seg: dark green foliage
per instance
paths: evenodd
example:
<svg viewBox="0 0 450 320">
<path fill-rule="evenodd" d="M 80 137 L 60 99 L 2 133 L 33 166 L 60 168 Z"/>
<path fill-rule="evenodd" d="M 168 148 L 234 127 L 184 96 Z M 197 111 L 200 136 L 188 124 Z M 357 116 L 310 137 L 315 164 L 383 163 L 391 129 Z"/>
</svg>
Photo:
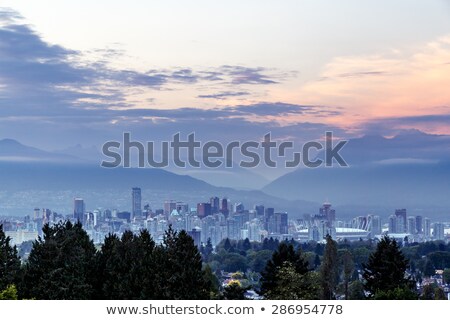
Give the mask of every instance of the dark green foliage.
<svg viewBox="0 0 450 320">
<path fill-rule="evenodd" d="M 192 238 L 183 230 L 177 233 L 170 226 L 164 237 L 163 246 L 158 250 L 159 258 L 155 260 L 160 264 L 160 271 L 157 275 L 158 299 L 191 300 L 208 299 L 210 295 L 208 286 L 205 284 L 202 269 L 202 258 Z"/>
<path fill-rule="evenodd" d="M 428 277 L 435 275 L 435 267 L 433 263 L 430 259 L 426 259 L 423 270 L 424 275 Z"/>
<path fill-rule="evenodd" d="M 276 276 L 277 285 L 264 294 L 266 299 L 275 300 L 312 300 L 319 299 L 321 294 L 320 275 L 316 272 L 308 272 L 304 274 L 297 273 L 291 262 L 285 262 L 282 267 L 278 269 L 277 278 Z"/>
<path fill-rule="evenodd" d="M 350 300 L 364 300 L 366 297 L 364 291 L 364 287 L 362 282 L 358 280 L 355 280 L 349 284 L 348 291 L 348 295 L 347 299 Z"/>
<path fill-rule="evenodd" d="M 400 298 L 409 297 L 408 293 L 406 289 L 410 290 L 412 284 L 411 283 L 410 279 L 405 278 L 405 273 L 408 267 L 408 262 L 403 255 L 396 241 L 386 236 L 385 235 L 378 244 L 376 250 L 370 256 L 367 264 L 363 264 L 364 269 L 363 276 L 365 283 L 364 285 L 365 289 L 372 297 L 376 295 L 378 299 L 389 299 L 390 296 L 397 296 Z"/>
<path fill-rule="evenodd" d="M 14 283 L 18 280 L 20 269 L 20 259 L 19 259 L 16 247 L 10 244 L 11 240 L 9 236 L 7 238 L 3 230 L 3 225 L 0 225 L 0 291 L 6 290 L 8 286 Z"/>
<path fill-rule="evenodd" d="M 203 279 L 205 286 L 209 291 L 209 299 L 219 299 L 220 295 L 220 283 L 217 277 L 213 272 L 211 268 L 208 264 L 206 264 L 203 269 Z"/>
<path fill-rule="evenodd" d="M 450 268 L 446 268 L 445 270 L 444 268 L 443 275 L 443 280 L 445 284 L 450 284 Z"/>
<path fill-rule="evenodd" d="M 429 284 L 424 286 L 422 290 L 422 294 L 420 295 L 420 299 L 423 300 L 447 300 L 445 293 L 442 288 L 441 288 L 435 284 Z"/>
<path fill-rule="evenodd" d="M 202 255 L 203 261 L 208 262 L 210 259 L 213 253 L 213 248 L 210 237 L 209 239 L 208 237 L 206 245 L 202 245 L 201 249 L 201 253 Z"/>
<path fill-rule="evenodd" d="M 95 261 L 95 247 L 82 227 L 80 223 L 73 224 L 69 222 L 62 222 L 50 227 L 47 223 L 43 228 L 44 239 L 40 237 L 35 241 L 27 263 L 25 267 L 25 272 L 22 286 L 19 291 L 20 295 L 25 298 L 48 299 L 92 299 L 94 295 Z"/>
<path fill-rule="evenodd" d="M 154 270 L 155 266 L 152 257 L 155 244 L 147 230 L 143 230 L 138 235 L 134 235 L 131 231 L 124 232 L 121 239 L 114 235 L 110 235 L 106 238 L 101 250 L 97 256 L 97 293 L 97 298 L 110 299 L 150 299 L 155 298 L 154 287 Z"/>
<path fill-rule="evenodd" d="M 336 242 L 332 239 L 330 235 L 326 235 L 326 242 L 323 259 L 320 269 L 321 282 L 322 292 L 322 299 L 329 300 L 334 299 L 335 292 L 338 281 L 339 274 L 338 273 L 338 261 L 337 246 Z"/>
<path fill-rule="evenodd" d="M 283 241 L 279 246 L 277 251 L 273 252 L 272 259 L 268 261 L 264 271 L 262 273 L 260 294 L 264 295 L 275 288 L 278 280 L 277 276 L 279 269 L 283 267 L 285 262 L 291 263 L 295 270 L 295 272 L 301 275 L 308 273 L 308 264 L 303 258 L 299 248 L 296 252 L 292 244 L 287 244 Z"/>
<path fill-rule="evenodd" d="M 433 264 L 436 269 L 440 269 L 442 270 L 446 268 L 450 268 L 450 252 L 442 251 L 438 251 L 427 254 L 427 257 Z"/>
<path fill-rule="evenodd" d="M 354 262 L 350 251 L 346 249 L 340 252 L 341 256 L 340 258 L 342 267 L 342 276 L 344 287 L 344 291 L 345 299 L 348 299 L 349 291 L 349 283 L 351 279 L 352 275 L 354 271 Z"/>
<path fill-rule="evenodd" d="M 408 286 L 406 285 L 402 285 L 404 286 L 399 286 L 393 289 L 387 290 L 380 290 L 375 293 L 373 297 L 374 300 L 416 300 L 418 299 L 418 295 Z"/>
<path fill-rule="evenodd" d="M 248 264 L 249 268 L 255 272 L 261 273 L 265 268 L 267 262 L 271 259 L 273 252 L 272 250 L 262 250 L 254 252 L 248 255 L 248 257 L 249 263 Z"/>
</svg>

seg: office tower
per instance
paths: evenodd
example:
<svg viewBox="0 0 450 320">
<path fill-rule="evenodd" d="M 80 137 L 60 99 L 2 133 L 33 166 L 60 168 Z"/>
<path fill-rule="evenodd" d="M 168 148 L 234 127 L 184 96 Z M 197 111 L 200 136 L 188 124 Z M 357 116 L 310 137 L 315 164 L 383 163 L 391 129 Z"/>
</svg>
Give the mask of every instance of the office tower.
<svg viewBox="0 0 450 320">
<path fill-rule="evenodd" d="M 260 242 L 261 240 L 261 223 L 259 219 L 253 219 L 247 223 L 248 235 L 249 240 L 251 241 L 255 241 Z"/>
<path fill-rule="evenodd" d="M 395 233 L 397 233 L 397 217 L 394 215 L 390 215 L 388 219 L 388 231 L 390 234 Z"/>
<path fill-rule="evenodd" d="M 197 206 L 197 213 L 198 217 L 203 218 L 208 216 L 211 215 L 211 204 L 209 203 L 198 203 Z"/>
<path fill-rule="evenodd" d="M 226 220 L 227 230 L 227 237 L 231 240 L 238 240 L 239 238 L 239 233 L 240 227 L 239 229 L 238 221 L 234 218 L 229 218 Z"/>
<path fill-rule="evenodd" d="M 74 201 L 74 205 L 73 218 L 77 221 L 82 222 L 80 223 L 84 224 L 84 217 L 85 207 L 84 200 L 81 198 L 75 198 Z"/>
<path fill-rule="evenodd" d="M 411 234 L 413 235 L 417 233 L 416 221 L 416 217 L 408 217 L 407 222 L 407 233 Z"/>
<path fill-rule="evenodd" d="M 229 214 L 228 201 L 228 199 L 227 198 L 223 198 L 221 202 L 221 206 L 220 211 L 223 215 L 224 213 L 225 218 L 227 218 Z"/>
<path fill-rule="evenodd" d="M 416 216 L 416 233 L 418 234 L 422 234 L 423 232 L 423 217 L 421 216 Z"/>
<path fill-rule="evenodd" d="M 34 218 L 35 220 L 41 218 L 40 215 L 40 209 L 38 208 L 34 208 Z"/>
<path fill-rule="evenodd" d="M 173 210 L 176 210 L 176 201 L 172 200 L 166 200 L 164 203 L 164 214 L 167 215 L 171 214 Z"/>
<path fill-rule="evenodd" d="M 325 202 L 321 208 L 319 210 L 319 219 L 322 219 L 326 221 L 328 226 L 330 226 L 330 227 L 334 225 L 335 217 L 335 210 L 333 209 L 331 209 L 331 204 L 327 202 Z"/>
<path fill-rule="evenodd" d="M 288 234 L 288 214 L 285 212 L 278 212 L 274 214 L 275 220 L 276 229 L 277 233 L 282 234 Z"/>
<path fill-rule="evenodd" d="M 219 213 L 220 209 L 220 199 L 217 197 L 212 197 L 210 198 L 211 210 L 213 214 Z"/>
<path fill-rule="evenodd" d="M 267 208 L 265 209 L 264 218 L 264 229 L 268 231 L 269 231 L 269 222 L 272 217 L 274 214 L 274 208 Z"/>
<path fill-rule="evenodd" d="M 431 220 L 428 218 L 424 218 L 423 235 L 424 233 L 425 238 L 430 238 L 431 234 Z"/>
<path fill-rule="evenodd" d="M 241 203 L 236 203 L 234 208 L 234 212 L 237 213 L 242 213 L 245 209 L 243 204 Z"/>
<path fill-rule="evenodd" d="M 264 205 L 255 205 L 254 208 L 256 212 L 257 216 L 257 217 L 261 217 L 264 216 L 264 209 L 265 209 Z"/>
<path fill-rule="evenodd" d="M 189 205 L 187 203 L 181 202 L 177 202 L 176 205 L 176 211 L 180 214 L 185 214 L 189 212 Z"/>
<path fill-rule="evenodd" d="M 406 209 L 396 209 L 395 211 L 395 215 L 397 218 L 397 229 L 396 233 L 406 233 L 407 229 L 407 214 Z"/>
<path fill-rule="evenodd" d="M 436 240 L 444 240 L 445 238 L 444 228 L 444 224 L 442 223 L 434 223 L 433 228 L 433 238 Z"/>
<path fill-rule="evenodd" d="M 131 220 L 132 220 L 136 217 L 142 217 L 142 213 L 141 194 L 141 188 L 134 187 L 133 189 L 132 187 L 132 205 Z"/>
</svg>

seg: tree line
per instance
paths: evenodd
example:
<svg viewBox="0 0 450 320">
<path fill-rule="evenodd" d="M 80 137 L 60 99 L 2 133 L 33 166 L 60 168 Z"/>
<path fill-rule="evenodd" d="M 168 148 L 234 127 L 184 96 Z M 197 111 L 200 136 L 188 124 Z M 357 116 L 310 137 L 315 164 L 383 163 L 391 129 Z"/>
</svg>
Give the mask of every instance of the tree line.
<svg viewBox="0 0 450 320">
<path fill-rule="evenodd" d="M 232 241 L 226 239 L 213 250 L 210 240 L 198 250 L 192 239 L 185 231 L 176 232 L 170 227 L 166 233 L 161 244 L 156 244 L 147 230 L 141 230 L 137 235 L 127 230 L 121 237 L 111 234 L 106 237 L 102 246 L 97 249 L 80 224 L 66 221 L 51 226 L 47 224 L 43 229 L 43 236 L 34 241 L 27 262 L 21 263 L 16 246 L 11 246 L 11 239 L 5 235 L 0 224 L 0 299 L 176 299 L 244 299 L 247 290 L 252 289 L 266 299 L 420 299 L 442 299 L 446 297 L 439 287 L 431 285 L 424 288 L 420 295 L 415 288 L 416 278 L 409 261 L 396 241 L 387 237 L 382 238 L 364 260 L 357 253 L 372 243 L 361 246 L 337 242 L 327 235 L 325 244 L 300 244 L 294 241 L 279 241 L 267 238 L 261 243 L 253 243 L 248 240 Z M 219 284 L 223 279 L 223 271 L 234 272 L 226 285 Z"/>
</svg>

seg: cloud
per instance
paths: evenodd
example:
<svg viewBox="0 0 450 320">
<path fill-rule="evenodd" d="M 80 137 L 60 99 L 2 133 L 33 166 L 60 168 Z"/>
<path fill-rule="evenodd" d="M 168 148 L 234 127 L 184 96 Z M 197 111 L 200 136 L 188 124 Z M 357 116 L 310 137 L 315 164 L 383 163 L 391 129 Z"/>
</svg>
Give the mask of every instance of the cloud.
<svg viewBox="0 0 450 320">
<path fill-rule="evenodd" d="M 222 66 L 190 68 L 183 67 L 161 68 L 149 68 L 143 71 L 115 67 L 108 62 L 123 53 L 119 50 L 107 48 L 93 53 L 91 57 L 101 55 L 100 59 L 89 60 L 88 54 L 46 42 L 30 25 L 25 24 L 19 14 L 13 11 L 0 11 L 0 136 L 11 136 L 26 143 L 39 146 L 48 142 L 62 146 L 79 143 L 100 144 L 114 137 L 118 138 L 123 131 L 129 131 L 144 139 L 151 133 L 155 140 L 169 137 L 178 131 L 186 133 L 196 132 L 205 139 L 227 140 L 236 139 L 259 139 L 270 130 L 279 138 L 290 138 L 297 140 L 320 138 L 325 130 L 330 128 L 343 135 L 343 131 L 334 126 L 311 120 L 311 116 L 318 118 L 341 113 L 337 108 L 311 105 L 288 104 L 280 102 L 260 102 L 253 89 L 277 84 L 294 75 L 269 68 L 226 65 Z M 169 105 L 161 93 L 170 96 L 181 95 L 183 103 Z M 215 99 L 221 105 L 203 105 L 198 108 L 196 99 Z M 236 103 L 233 99 L 246 99 Z M 191 96 L 186 98 L 186 90 Z"/>
<path fill-rule="evenodd" d="M 265 68 L 260 67 L 256 68 L 251 68 L 240 66 L 235 66 L 225 65 L 220 68 L 224 74 L 231 77 L 231 83 L 234 84 L 274 84 L 278 82 L 272 79 L 267 75 L 263 74 L 268 70 Z"/>
<path fill-rule="evenodd" d="M 214 99 L 223 100 L 229 97 L 235 97 L 248 96 L 249 94 L 248 92 L 240 91 L 235 92 L 229 91 L 224 91 L 222 92 L 210 94 L 200 95 L 196 96 L 199 98 L 206 99 Z"/>
<path fill-rule="evenodd" d="M 362 125 L 366 133 L 374 133 L 388 136 L 411 130 L 411 128 L 414 128 L 431 133 L 445 133 L 449 134 L 448 125 L 450 122 L 450 112 L 445 114 L 432 114 L 415 116 L 393 117 L 378 118 L 367 121 Z M 443 110 L 447 109 L 449 112 L 450 108 L 439 108 Z"/>
<path fill-rule="evenodd" d="M 381 118 L 391 118 L 411 116 L 427 116 L 431 113 L 440 114 L 448 113 L 441 106 L 450 106 L 450 64 L 450 35 L 441 37 L 427 43 L 406 48 L 397 48 L 391 51 L 368 55 L 336 57 L 326 64 L 316 81 L 312 81 L 299 88 L 297 95 L 306 103 L 311 104 L 338 105 L 344 108 L 345 117 L 334 119 L 343 125 L 350 126 L 356 123 L 365 123 L 368 119 Z"/>
</svg>

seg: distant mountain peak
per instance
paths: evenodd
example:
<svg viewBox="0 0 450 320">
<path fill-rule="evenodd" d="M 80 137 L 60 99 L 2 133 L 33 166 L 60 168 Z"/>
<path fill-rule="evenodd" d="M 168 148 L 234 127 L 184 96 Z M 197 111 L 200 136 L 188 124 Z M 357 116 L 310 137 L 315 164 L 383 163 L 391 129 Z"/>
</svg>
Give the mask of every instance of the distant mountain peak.
<svg viewBox="0 0 450 320">
<path fill-rule="evenodd" d="M 22 144 L 16 140 L 9 138 L 5 138 L 1 140 L 0 141 L 0 145 L 10 145 L 23 146 L 23 144 Z"/>
</svg>

